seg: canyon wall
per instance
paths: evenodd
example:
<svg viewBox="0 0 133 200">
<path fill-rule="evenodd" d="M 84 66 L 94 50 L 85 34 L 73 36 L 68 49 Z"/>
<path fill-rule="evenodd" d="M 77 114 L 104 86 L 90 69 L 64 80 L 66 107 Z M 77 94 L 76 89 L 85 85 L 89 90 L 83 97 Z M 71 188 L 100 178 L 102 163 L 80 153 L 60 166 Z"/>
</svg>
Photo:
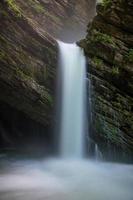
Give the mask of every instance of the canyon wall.
<svg viewBox="0 0 133 200">
<path fill-rule="evenodd" d="M 6 143 L 7 145 L 11 143 L 11 140 L 16 138 L 15 145 L 19 140 L 20 142 L 28 137 L 28 133 L 25 129 L 29 130 L 29 136 L 37 123 L 36 127 L 40 127 L 44 126 L 44 135 L 46 134 L 48 127 L 52 128 L 54 117 L 55 92 L 56 84 L 57 54 L 58 52 L 56 38 L 66 41 L 79 40 L 81 36 L 85 35 L 86 26 L 89 18 L 91 20 L 95 10 L 95 1 L 87 0 L 80 1 L 72 0 L 26 0 L 28 1 L 20 0 L 1 0 L 0 3 L 0 106 L 1 110 L 0 115 L 0 133 L 1 145 Z M 28 121 L 30 121 L 30 131 L 28 125 Z M 26 127 L 22 129 L 22 125 Z"/>
<path fill-rule="evenodd" d="M 122 159 L 126 159 L 129 156 L 132 161 L 133 143 L 133 14 L 132 12 L 133 8 L 133 4 L 131 0 L 109 0 L 97 5 L 97 15 L 94 19 L 92 23 L 89 23 L 87 36 L 86 39 L 81 41 L 80 44 L 84 49 L 88 60 L 88 69 L 89 75 L 91 79 L 92 101 L 92 111 L 93 119 L 91 123 L 91 128 L 93 133 L 93 137 L 95 141 L 99 144 L 100 149 L 106 159 L 112 159 L 117 160 L 120 156 Z"/>
</svg>

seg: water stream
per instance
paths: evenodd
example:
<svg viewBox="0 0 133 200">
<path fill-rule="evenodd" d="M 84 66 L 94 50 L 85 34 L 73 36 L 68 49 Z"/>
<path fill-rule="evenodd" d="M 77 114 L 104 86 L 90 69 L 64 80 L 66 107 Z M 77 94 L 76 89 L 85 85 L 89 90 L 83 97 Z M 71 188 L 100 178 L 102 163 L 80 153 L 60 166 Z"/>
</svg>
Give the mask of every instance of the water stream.
<svg viewBox="0 0 133 200">
<path fill-rule="evenodd" d="M 60 140 L 61 147 L 60 149 L 62 157 L 67 157 L 82 158 L 84 154 L 85 123 L 86 117 L 87 119 L 86 112 L 86 101 L 85 103 L 87 91 L 86 88 L 86 65 L 85 58 L 81 49 L 75 44 L 67 44 L 62 42 L 58 42 L 59 44 L 59 54 L 60 54 L 59 58 L 60 60 L 59 73 L 62 78 L 61 85 L 61 105 L 59 109 L 61 110 L 60 125 L 60 130 L 61 142 Z"/>
</svg>

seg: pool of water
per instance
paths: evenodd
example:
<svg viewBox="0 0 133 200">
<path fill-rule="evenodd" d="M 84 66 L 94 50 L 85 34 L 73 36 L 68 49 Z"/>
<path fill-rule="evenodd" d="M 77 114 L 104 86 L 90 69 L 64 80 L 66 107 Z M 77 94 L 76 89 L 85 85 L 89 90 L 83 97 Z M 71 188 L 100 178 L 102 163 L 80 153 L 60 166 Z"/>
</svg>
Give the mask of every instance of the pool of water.
<svg viewBox="0 0 133 200">
<path fill-rule="evenodd" d="M 0 169 L 0 200 L 70 200 L 68 199 L 75 200 L 133 200 L 133 165 L 127 165 L 95 162 L 86 160 L 72 160 L 46 159 L 48 160 L 32 161 L 21 161 L 3 162 L 2 166 Z"/>
</svg>

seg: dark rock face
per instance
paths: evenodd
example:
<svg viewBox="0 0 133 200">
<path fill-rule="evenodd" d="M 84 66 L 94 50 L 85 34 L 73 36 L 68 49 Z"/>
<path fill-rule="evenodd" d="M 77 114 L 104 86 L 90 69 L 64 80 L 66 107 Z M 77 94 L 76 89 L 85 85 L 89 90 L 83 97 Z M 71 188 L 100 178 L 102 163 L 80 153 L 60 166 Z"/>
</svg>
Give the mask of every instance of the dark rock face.
<svg viewBox="0 0 133 200">
<path fill-rule="evenodd" d="M 3 95 L 0 95 L 0 99 L 8 103 L 18 109 L 29 115 L 29 117 L 45 124 L 49 122 L 50 118 L 50 114 L 53 102 L 52 93 L 53 93 L 52 86 L 54 82 L 55 68 L 57 57 L 57 53 L 56 42 L 45 33 L 45 37 L 40 35 L 37 31 L 36 27 L 32 26 L 28 23 L 27 19 L 17 13 L 18 11 L 11 9 L 9 5 L 4 2 L 0 3 L 1 8 L 0 33 L 0 42 L 1 46 L 0 53 L 0 93 Z"/>
<path fill-rule="evenodd" d="M 2 101 L 5 101 L 11 105 L 24 112 L 31 117 L 39 122 L 47 124 L 50 120 L 51 116 L 51 111 L 53 108 L 53 97 L 55 81 L 55 74 L 57 63 L 57 43 L 53 38 L 63 34 L 65 23 L 67 21 L 69 25 L 69 21 L 71 18 L 70 29 L 73 33 L 76 28 L 73 23 L 77 23 L 77 27 L 82 29 L 88 21 L 88 8 L 93 7 L 92 11 L 89 15 L 90 19 L 94 11 L 94 3 L 90 3 L 90 1 L 85 0 L 79 3 L 73 0 L 65 1 L 56 0 L 54 1 L 38 0 L 40 1 L 30 0 L 26 1 L 20 0 L 2 0 L 0 3 L 0 42 L 1 46 L 0 55 L 0 91 L 2 95 L 0 97 Z M 81 15 L 83 16 L 81 20 Z"/>
<path fill-rule="evenodd" d="M 0 121 L 0 136 L 2 143 L 0 146 L 9 144 L 11 137 L 18 139 L 14 145 L 22 138 L 19 135 L 19 130 L 16 124 L 16 132 L 15 129 L 15 122 L 14 115 L 10 113 L 16 113 L 18 119 L 23 119 L 25 126 L 25 130 L 29 120 L 31 125 L 38 124 L 37 127 L 43 126 L 44 130 L 44 135 L 46 135 L 48 131 L 48 127 L 51 127 L 53 119 L 55 85 L 57 61 L 57 43 L 54 38 L 70 42 L 80 38 L 81 36 L 85 34 L 86 25 L 88 22 L 88 16 L 90 21 L 95 12 L 95 1 L 87 0 L 78 1 L 74 0 L 29 0 L 25 1 L 21 0 L 1 0 L 0 3 L 0 95 L 0 106 L 1 110 Z M 7 131 L 5 127 L 4 118 L 6 118 L 7 125 L 12 126 L 8 123 L 9 119 L 14 125 L 12 130 Z M 28 137 L 27 132 L 23 131 L 22 136 L 23 139 Z M 20 125 L 20 120 L 16 121 Z M 3 131 L 6 133 L 4 138 Z M 91 9 L 90 13 L 87 9 Z M 3 114 L 5 109 L 5 117 Z"/>
<path fill-rule="evenodd" d="M 53 86 L 55 83 L 55 74 L 57 58 L 57 45 L 55 40 L 46 33 L 43 35 L 40 34 L 35 26 L 30 24 L 26 16 L 23 16 L 14 1 L 1 1 L 0 4 L 0 71 L 0 142 L 0 149 L 13 149 L 23 147 L 23 151 L 27 148 L 29 143 L 29 148 L 33 149 L 33 145 L 35 149 L 39 148 L 34 146 L 35 142 L 41 146 L 41 141 L 45 142 L 44 137 L 47 137 L 48 129 L 51 126 L 53 110 L 53 104 L 54 100 L 53 95 L 54 91 Z"/>
<path fill-rule="evenodd" d="M 72 42 L 77 41 L 85 36 L 86 32 L 86 28 L 88 23 L 88 19 L 91 20 L 94 15 L 95 11 L 95 0 L 63 0 L 36 0 L 38 1 L 32 0 L 25 1 L 21 0 L 16 0 L 16 3 L 21 10 L 22 14 L 27 17 L 30 23 L 35 25 L 40 33 L 44 35 L 45 35 L 46 32 L 53 37 L 66 42 Z"/>
<path fill-rule="evenodd" d="M 0 104 L 0 158 L 3 154 L 3 158 L 6 154 L 11 156 L 14 155 L 18 156 L 19 155 L 23 155 L 21 156 L 28 154 L 28 156 L 32 157 L 33 156 L 43 156 L 47 154 L 47 155 L 53 153 L 52 151 L 53 143 L 53 136 L 50 132 L 51 129 L 47 126 L 44 127 L 43 125 L 31 119 L 22 112 L 16 109 L 1 101 Z"/>
<path fill-rule="evenodd" d="M 124 157 L 132 155 L 133 149 L 133 28 L 133 12 L 132 14 L 133 5 L 131 0 L 126 0 L 118 1 L 112 0 L 97 6 L 97 15 L 92 23 L 88 27 L 88 34 L 85 40 L 81 41 L 80 45 L 84 47 L 86 54 L 88 58 L 89 68 L 92 84 L 92 97 L 93 117 L 92 126 L 94 137 L 98 144 L 103 154 L 106 159 L 110 159 L 110 150 L 113 154 L 113 159 L 117 159 L 118 151 Z"/>
</svg>

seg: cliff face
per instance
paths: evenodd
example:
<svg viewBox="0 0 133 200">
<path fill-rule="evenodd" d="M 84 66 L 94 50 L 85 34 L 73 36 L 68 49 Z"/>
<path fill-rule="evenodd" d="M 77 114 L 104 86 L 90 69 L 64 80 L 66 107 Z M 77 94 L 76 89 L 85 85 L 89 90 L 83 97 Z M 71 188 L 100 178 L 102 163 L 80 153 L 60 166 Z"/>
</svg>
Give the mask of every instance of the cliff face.
<svg viewBox="0 0 133 200">
<path fill-rule="evenodd" d="M 86 54 L 88 58 L 88 71 L 89 69 L 92 85 L 92 106 L 93 114 L 92 127 L 95 139 L 99 145 L 100 149 L 103 153 L 103 154 L 108 160 L 110 156 L 110 151 L 114 150 L 113 159 L 117 159 L 117 155 L 118 149 L 123 152 L 123 156 L 132 154 L 133 150 L 133 14 L 132 12 L 133 8 L 133 4 L 131 0 L 112 0 L 108 1 L 102 1 L 105 2 L 97 6 L 97 15 L 94 19 L 92 23 L 88 27 L 88 33 L 86 39 L 80 43 L 84 48 Z M 122 158 L 122 152 L 121 155 Z"/>
<path fill-rule="evenodd" d="M 40 122 L 45 123 L 49 122 L 50 118 L 50 110 L 52 110 L 53 100 L 53 95 L 54 90 L 53 86 L 55 82 L 55 75 L 57 60 L 57 44 L 53 37 L 59 37 L 66 29 L 66 23 L 70 24 L 68 31 L 73 32 L 77 31 L 77 28 L 83 28 L 87 22 L 88 14 L 88 9 L 93 4 L 85 0 L 78 4 L 77 2 L 72 0 L 66 1 L 62 1 L 30 0 L 26 1 L 20 0 L 2 0 L 0 3 L 0 42 L 1 46 L 0 55 L 0 91 L 2 95 L 0 97 L 2 101 L 5 101 L 11 105 L 23 111 L 34 119 Z M 70 22 L 71 17 L 71 24 Z"/>
<path fill-rule="evenodd" d="M 86 30 L 88 19 L 91 20 L 94 14 L 95 10 L 95 0 L 91 1 L 92 0 L 81 0 L 83 1 L 77 0 L 30 0 L 26 1 L 20 0 L 16 0 L 16 5 L 20 8 L 23 15 L 27 17 L 29 22 L 38 28 L 38 31 L 43 34 L 47 32 L 53 37 L 67 42 L 76 41 L 84 37 Z"/>
<path fill-rule="evenodd" d="M 21 0 L 1 0 L 0 3 L 0 95 L 0 106 L 1 110 L 0 115 L 0 139 L 9 143 L 10 139 L 17 138 L 21 139 L 27 138 L 26 126 L 22 132 L 21 121 L 28 125 L 28 119 L 32 121 L 29 132 L 32 132 L 34 126 L 40 127 L 40 124 L 35 125 L 37 121 L 45 127 L 50 126 L 53 119 L 54 99 L 57 59 L 57 43 L 54 37 L 68 41 L 79 39 L 85 32 L 85 28 L 89 18 L 90 19 L 94 13 L 95 7 L 95 1 L 93 2 L 86 0 L 81 1 L 71 0 L 29 0 L 25 1 Z M 91 9 L 91 13 L 87 11 Z M 66 38 L 65 31 L 68 36 Z M 81 33 L 79 29 L 83 30 Z"/>
<path fill-rule="evenodd" d="M 38 31 L 36 27 L 32 26 L 25 17 L 21 15 L 21 13 L 16 5 L 4 1 L 0 3 L 1 10 L 0 21 L 0 42 L 1 46 L 0 51 L 0 99 L 5 102 L 24 112 L 32 118 L 38 121 L 43 123 L 47 123 L 50 119 L 50 111 L 53 103 L 51 94 L 53 93 L 51 89 L 53 82 L 54 78 L 57 53 L 56 42 L 46 34 L 42 36 Z"/>
</svg>

